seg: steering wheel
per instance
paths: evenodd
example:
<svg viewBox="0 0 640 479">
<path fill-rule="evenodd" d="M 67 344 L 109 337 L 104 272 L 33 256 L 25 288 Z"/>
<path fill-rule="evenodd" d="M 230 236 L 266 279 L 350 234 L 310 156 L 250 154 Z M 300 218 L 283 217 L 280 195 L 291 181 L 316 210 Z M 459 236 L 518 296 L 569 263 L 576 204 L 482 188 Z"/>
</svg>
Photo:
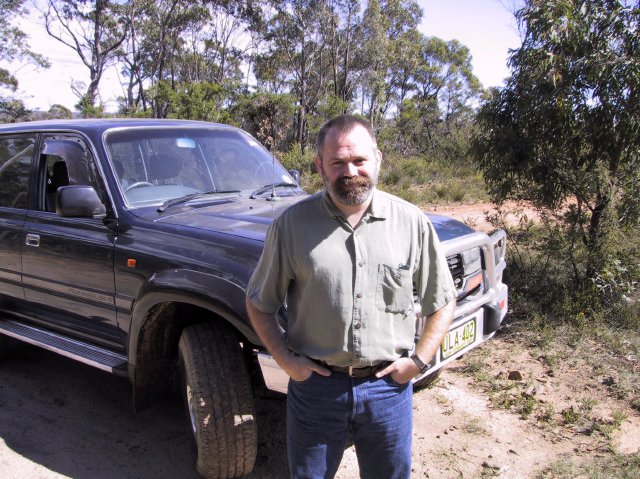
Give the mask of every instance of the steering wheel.
<svg viewBox="0 0 640 479">
<path fill-rule="evenodd" d="M 139 181 L 132 184 L 125 188 L 124 192 L 126 193 L 131 190 L 136 188 L 154 186 L 152 183 L 145 181 Z"/>
</svg>

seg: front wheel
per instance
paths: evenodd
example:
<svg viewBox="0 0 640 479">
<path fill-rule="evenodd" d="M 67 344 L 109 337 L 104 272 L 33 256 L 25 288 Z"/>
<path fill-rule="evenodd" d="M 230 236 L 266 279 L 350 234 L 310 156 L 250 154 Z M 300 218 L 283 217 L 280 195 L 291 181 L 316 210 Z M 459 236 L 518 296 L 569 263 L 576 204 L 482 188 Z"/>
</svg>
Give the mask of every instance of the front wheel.
<svg viewBox="0 0 640 479">
<path fill-rule="evenodd" d="M 179 358 L 182 382 L 182 391 L 197 452 L 197 470 L 202 477 L 210 479 L 235 478 L 248 474 L 253 468 L 257 447 L 257 432 L 254 405 L 249 375 L 241 348 L 231 327 L 225 324 L 202 323 L 186 328 L 182 333 L 179 343 Z"/>
<path fill-rule="evenodd" d="M 434 385 L 441 375 L 442 369 L 439 369 L 434 372 L 425 376 L 414 382 L 414 389 L 415 391 L 423 389 L 429 388 Z"/>
</svg>

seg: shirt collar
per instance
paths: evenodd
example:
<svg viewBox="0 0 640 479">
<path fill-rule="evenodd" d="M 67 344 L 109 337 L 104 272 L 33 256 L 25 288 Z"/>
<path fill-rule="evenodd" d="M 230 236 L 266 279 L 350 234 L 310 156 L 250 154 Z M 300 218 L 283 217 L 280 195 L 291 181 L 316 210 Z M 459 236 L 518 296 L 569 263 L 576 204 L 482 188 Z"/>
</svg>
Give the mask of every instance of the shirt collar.
<svg viewBox="0 0 640 479">
<path fill-rule="evenodd" d="M 374 188 L 372 195 L 372 200 L 368 210 L 363 217 L 369 217 L 382 220 L 386 219 L 388 215 L 388 205 L 383 195 L 377 188 Z M 325 190 L 322 199 L 323 203 L 330 215 L 336 218 L 344 218 L 344 214 L 340 210 L 334 203 L 327 191 Z"/>
</svg>

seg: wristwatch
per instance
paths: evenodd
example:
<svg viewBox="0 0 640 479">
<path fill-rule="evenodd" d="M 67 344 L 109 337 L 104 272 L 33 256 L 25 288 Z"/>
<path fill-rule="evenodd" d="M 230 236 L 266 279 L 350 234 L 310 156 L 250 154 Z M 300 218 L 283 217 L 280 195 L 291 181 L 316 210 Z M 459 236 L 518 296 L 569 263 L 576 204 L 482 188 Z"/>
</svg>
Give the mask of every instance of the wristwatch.
<svg viewBox="0 0 640 479">
<path fill-rule="evenodd" d="M 430 364 L 425 364 L 420 358 L 417 354 L 414 354 L 410 356 L 410 358 L 415 364 L 419 369 L 422 374 L 426 373 L 429 368 L 430 368 Z"/>
</svg>

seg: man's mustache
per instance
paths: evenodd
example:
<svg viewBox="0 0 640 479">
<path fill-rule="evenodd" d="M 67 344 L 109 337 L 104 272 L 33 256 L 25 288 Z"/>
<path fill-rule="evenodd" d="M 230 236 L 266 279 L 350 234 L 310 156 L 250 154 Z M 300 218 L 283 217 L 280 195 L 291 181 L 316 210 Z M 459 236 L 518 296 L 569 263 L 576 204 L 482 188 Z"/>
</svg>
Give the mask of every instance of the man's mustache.
<svg viewBox="0 0 640 479">
<path fill-rule="evenodd" d="M 367 177 L 361 176 L 355 176 L 351 177 L 343 177 L 339 178 L 336 182 L 338 186 L 354 187 L 363 187 L 367 186 L 371 184 L 371 179 Z"/>
</svg>

